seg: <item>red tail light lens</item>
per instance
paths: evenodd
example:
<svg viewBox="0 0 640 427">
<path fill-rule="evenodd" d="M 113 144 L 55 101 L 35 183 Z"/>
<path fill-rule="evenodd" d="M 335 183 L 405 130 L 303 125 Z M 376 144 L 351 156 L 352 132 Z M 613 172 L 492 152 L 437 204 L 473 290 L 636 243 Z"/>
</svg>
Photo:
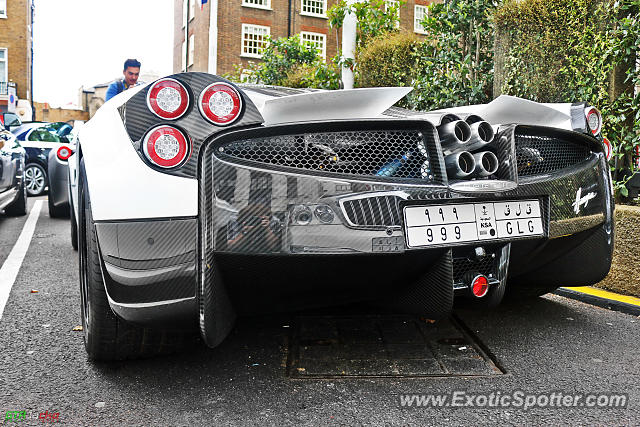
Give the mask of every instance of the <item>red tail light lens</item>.
<svg viewBox="0 0 640 427">
<path fill-rule="evenodd" d="M 165 78 L 154 83 L 148 91 L 147 96 L 147 106 L 155 115 L 163 119 L 172 120 L 179 118 L 185 114 L 189 105 L 189 94 L 184 86 L 175 79 Z"/>
<path fill-rule="evenodd" d="M 239 92 L 233 87 L 226 83 L 218 82 L 210 85 L 203 90 L 199 96 L 198 105 L 200 112 L 207 120 L 216 125 L 221 126 L 225 126 L 231 124 L 239 118 L 242 108 L 242 99 Z"/>
<path fill-rule="evenodd" d="M 602 125 L 602 118 L 601 114 L 597 108 L 593 107 L 588 107 L 584 109 L 587 122 L 592 133 L 596 135 L 600 133 Z"/>
<path fill-rule="evenodd" d="M 604 137 L 602 142 L 604 146 L 607 160 L 610 160 L 612 156 L 612 147 L 610 141 L 605 137 Z"/>
<path fill-rule="evenodd" d="M 473 280 L 471 286 L 471 290 L 474 296 L 481 298 L 487 294 L 489 285 L 487 278 L 483 275 L 477 275 Z"/>
<path fill-rule="evenodd" d="M 57 153 L 57 157 L 62 161 L 66 161 L 73 153 L 73 152 L 70 147 L 62 146 L 58 148 Z"/>
<path fill-rule="evenodd" d="M 181 131 L 176 128 L 170 126 L 162 125 L 154 128 L 145 135 L 143 142 L 143 151 L 147 159 L 155 165 L 164 168 L 172 168 L 180 165 L 189 157 L 191 149 L 191 145 L 186 135 Z"/>
</svg>

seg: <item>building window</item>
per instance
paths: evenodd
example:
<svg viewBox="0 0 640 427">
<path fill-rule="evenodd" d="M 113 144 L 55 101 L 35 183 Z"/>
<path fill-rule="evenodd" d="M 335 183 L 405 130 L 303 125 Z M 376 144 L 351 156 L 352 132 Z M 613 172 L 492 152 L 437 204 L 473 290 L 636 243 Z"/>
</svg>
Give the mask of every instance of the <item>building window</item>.
<svg viewBox="0 0 640 427">
<path fill-rule="evenodd" d="M 428 17 L 428 6 L 414 5 L 414 32 L 422 34 L 426 34 L 426 31 L 423 26 L 422 23 L 423 20 Z"/>
<path fill-rule="evenodd" d="M 303 43 L 309 44 L 316 48 L 318 54 L 322 59 L 324 61 L 326 57 L 326 36 L 325 34 L 310 32 L 301 32 L 301 39 Z"/>
<path fill-rule="evenodd" d="M 242 49 L 241 56 L 257 58 L 261 58 L 262 52 L 266 46 L 267 42 L 267 38 L 270 34 L 270 27 L 257 25 L 246 24 L 242 24 Z"/>
<path fill-rule="evenodd" d="M 181 69 L 182 71 L 186 71 L 186 42 L 184 41 L 182 42 L 181 57 Z"/>
<path fill-rule="evenodd" d="M 7 11 L 6 4 L 6 0 L 0 0 L 0 18 L 7 18 Z"/>
<path fill-rule="evenodd" d="M 271 9 L 271 0 L 242 0 L 242 6 L 264 9 Z"/>
<path fill-rule="evenodd" d="M 321 17 L 326 17 L 326 0 L 301 0 L 301 15 L 307 15 Z"/>
<path fill-rule="evenodd" d="M 189 38 L 189 47 L 188 62 L 188 66 L 192 66 L 194 62 L 195 48 L 195 39 L 193 33 Z"/>
<path fill-rule="evenodd" d="M 0 83 L 9 81 L 8 80 L 8 52 L 6 48 L 0 48 Z"/>
<path fill-rule="evenodd" d="M 400 23 L 400 4 L 399 0 L 386 0 L 385 3 L 385 12 L 389 11 L 392 7 L 394 7 L 396 11 L 396 22 L 395 27 L 399 29 Z"/>
<path fill-rule="evenodd" d="M 187 15 L 188 11 L 187 6 L 187 0 L 183 0 L 182 18 L 182 26 L 183 28 L 186 26 L 187 20 Z"/>
</svg>

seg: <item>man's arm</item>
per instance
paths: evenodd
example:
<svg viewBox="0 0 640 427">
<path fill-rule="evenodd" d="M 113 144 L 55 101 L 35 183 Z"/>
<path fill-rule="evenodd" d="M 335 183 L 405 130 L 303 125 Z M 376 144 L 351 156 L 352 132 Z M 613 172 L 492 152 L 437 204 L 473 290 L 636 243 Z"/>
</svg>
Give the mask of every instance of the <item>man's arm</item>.
<svg viewBox="0 0 640 427">
<path fill-rule="evenodd" d="M 105 97 L 105 101 L 107 101 L 118 94 L 120 91 L 118 90 L 118 86 L 119 82 L 115 81 L 110 84 L 107 90 Z"/>
</svg>

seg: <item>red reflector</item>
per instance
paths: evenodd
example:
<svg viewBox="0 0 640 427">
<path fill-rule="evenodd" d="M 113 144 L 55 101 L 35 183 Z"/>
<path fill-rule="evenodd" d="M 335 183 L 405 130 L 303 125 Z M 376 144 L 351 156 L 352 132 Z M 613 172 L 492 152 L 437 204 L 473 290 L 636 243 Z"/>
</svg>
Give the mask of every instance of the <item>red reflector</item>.
<svg viewBox="0 0 640 427">
<path fill-rule="evenodd" d="M 481 297 L 485 296 L 488 291 L 488 286 L 489 286 L 487 278 L 483 275 L 479 275 L 474 278 L 471 285 L 471 289 L 473 294 L 477 297 Z"/>
<path fill-rule="evenodd" d="M 222 126 L 229 125 L 239 118 L 242 107 L 242 99 L 239 92 L 232 86 L 226 83 L 218 82 L 210 85 L 203 90 L 199 96 L 198 105 L 201 114 L 209 121 L 216 125 Z"/>
<path fill-rule="evenodd" d="M 170 168 L 175 167 L 181 164 L 187 159 L 190 154 L 191 145 L 185 135 L 179 130 L 170 126 L 162 125 L 154 128 L 145 135 L 143 142 L 143 151 L 146 157 L 154 164 L 163 168 Z"/>
<path fill-rule="evenodd" d="M 189 104 L 189 95 L 185 87 L 175 79 L 165 78 L 154 83 L 148 91 L 147 96 L 147 106 L 154 114 L 161 118 L 169 120 L 176 119 L 184 115 L 188 108 Z"/>
<path fill-rule="evenodd" d="M 601 114 L 597 108 L 593 107 L 587 107 L 585 110 L 585 114 L 588 125 L 593 135 L 597 135 L 600 131 L 602 126 L 602 118 Z"/>
<path fill-rule="evenodd" d="M 65 161 L 73 154 L 73 152 L 70 148 L 65 146 L 62 146 L 58 148 L 57 152 L 57 156 L 60 160 Z"/>
<path fill-rule="evenodd" d="M 610 141 L 605 137 L 604 137 L 602 142 L 605 148 L 605 151 L 607 160 L 610 160 L 612 156 L 612 147 Z"/>
</svg>

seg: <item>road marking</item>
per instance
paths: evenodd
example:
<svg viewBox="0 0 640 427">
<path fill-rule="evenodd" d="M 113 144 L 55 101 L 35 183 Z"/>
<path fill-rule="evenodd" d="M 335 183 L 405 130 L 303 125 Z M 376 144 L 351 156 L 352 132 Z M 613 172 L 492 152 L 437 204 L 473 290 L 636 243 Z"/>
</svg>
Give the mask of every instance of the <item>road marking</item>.
<svg viewBox="0 0 640 427">
<path fill-rule="evenodd" d="M 608 299 L 633 305 L 640 306 L 640 298 L 624 295 L 619 294 L 611 292 L 602 289 L 586 286 L 588 287 L 567 287 L 567 289 L 598 297 Z"/>
<path fill-rule="evenodd" d="M 11 290 L 30 245 L 43 202 L 42 200 L 36 200 L 21 233 L 11 251 L 0 269 L 0 321 Z"/>
</svg>

